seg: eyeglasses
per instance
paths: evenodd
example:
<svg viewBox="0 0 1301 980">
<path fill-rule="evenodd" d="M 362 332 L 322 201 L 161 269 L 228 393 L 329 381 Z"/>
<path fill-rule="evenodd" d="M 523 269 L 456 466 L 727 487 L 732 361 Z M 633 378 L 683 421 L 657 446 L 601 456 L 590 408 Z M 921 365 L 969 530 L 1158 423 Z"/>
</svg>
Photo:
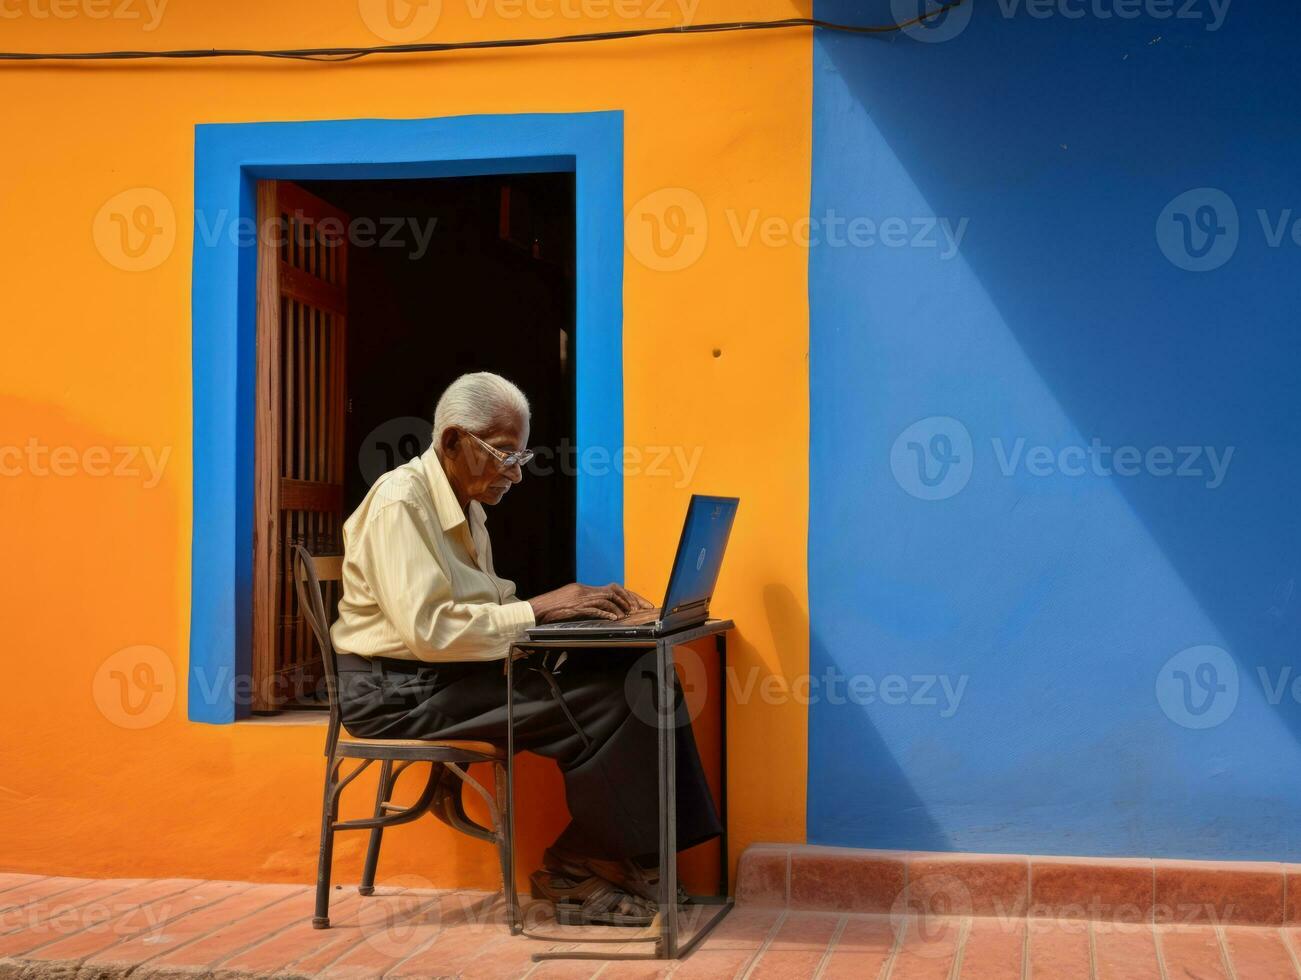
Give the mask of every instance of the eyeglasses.
<svg viewBox="0 0 1301 980">
<path fill-rule="evenodd" d="M 535 456 L 534 451 L 527 449 L 519 450 L 508 453 L 503 452 L 472 433 L 466 432 L 470 437 L 482 447 L 489 452 L 494 459 L 505 469 L 516 465 L 523 466 L 530 462 Z"/>
</svg>

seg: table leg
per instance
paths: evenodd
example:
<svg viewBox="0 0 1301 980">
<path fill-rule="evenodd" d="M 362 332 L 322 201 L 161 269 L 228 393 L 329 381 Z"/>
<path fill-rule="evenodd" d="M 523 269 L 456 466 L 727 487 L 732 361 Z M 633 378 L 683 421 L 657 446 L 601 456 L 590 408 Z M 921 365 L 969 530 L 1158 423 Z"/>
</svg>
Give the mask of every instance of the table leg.
<svg viewBox="0 0 1301 980">
<path fill-rule="evenodd" d="M 503 898 L 506 904 L 509 934 L 513 936 L 523 931 L 517 915 L 517 902 L 514 891 L 516 878 L 514 768 L 515 761 L 514 730 L 514 701 L 513 668 L 517 648 L 513 646 L 508 651 L 506 666 L 506 717 L 507 721 L 506 810 L 502 830 L 506 839 L 507 856 Z"/>
<path fill-rule="evenodd" d="M 659 951 L 662 958 L 676 959 L 678 939 L 676 797 L 676 692 L 673 644 L 665 639 L 657 643 L 658 716 L 660 792 L 660 888 L 661 942 Z"/>
<path fill-rule="evenodd" d="M 719 664 L 718 687 L 719 747 L 719 814 L 722 831 L 720 838 L 719 896 L 725 898 L 729 895 L 730 873 L 728 825 L 727 724 L 727 634 L 717 633 L 715 638 Z"/>
</svg>

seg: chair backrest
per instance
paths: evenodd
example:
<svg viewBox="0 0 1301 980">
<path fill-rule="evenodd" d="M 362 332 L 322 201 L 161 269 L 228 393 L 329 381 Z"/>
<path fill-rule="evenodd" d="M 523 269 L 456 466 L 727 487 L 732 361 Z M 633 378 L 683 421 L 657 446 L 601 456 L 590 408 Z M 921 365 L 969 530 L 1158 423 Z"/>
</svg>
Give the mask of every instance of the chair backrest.
<svg viewBox="0 0 1301 980">
<path fill-rule="evenodd" d="M 327 742 L 327 752 L 332 750 L 340 722 L 340 712 L 337 688 L 337 665 L 329 631 L 330 623 L 322 594 L 321 581 L 341 581 L 343 557 L 338 555 L 315 557 L 303 546 L 295 544 L 293 558 L 294 576 L 300 608 L 317 639 L 322 654 L 330 717 L 330 732 Z"/>
</svg>

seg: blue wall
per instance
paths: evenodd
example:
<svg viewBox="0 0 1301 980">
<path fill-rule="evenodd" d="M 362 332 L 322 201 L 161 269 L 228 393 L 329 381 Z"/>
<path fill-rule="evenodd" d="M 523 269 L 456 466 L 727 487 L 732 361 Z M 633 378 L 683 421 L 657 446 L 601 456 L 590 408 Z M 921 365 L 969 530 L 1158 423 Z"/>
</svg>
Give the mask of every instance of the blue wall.
<svg viewBox="0 0 1301 980">
<path fill-rule="evenodd" d="M 1301 704 L 1289 685 L 1301 668 L 1300 411 L 1301 230 L 1269 244 L 1280 219 L 1301 220 L 1301 100 L 1294 52 L 1301 46 L 1301 9 L 1293 4 L 1172 4 L 1202 18 L 1168 17 L 1160 0 L 1139 4 L 1137 17 L 1099 17 L 1092 10 L 1134 9 L 1114 0 L 1068 0 L 1037 19 L 1010 0 L 981 0 L 922 40 L 816 35 L 813 215 L 823 233 L 810 252 L 812 426 L 810 564 L 812 675 L 841 678 L 811 706 L 808 835 L 812 843 L 975 851 L 1297 859 L 1301 811 Z M 891 20 L 888 0 L 817 2 L 817 16 L 864 24 Z M 1103 446 L 1156 450 L 1130 476 L 1132 457 L 1099 453 L 1101 474 L 1084 453 L 1095 436 Z M 885 237 L 859 221 L 855 244 L 845 221 L 897 218 Z M 964 231 L 955 254 L 931 217 Z M 1223 470 L 1218 479 L 1204 451 L 1193 461 L 1186 446 L 1212 447 Z"/>
</svg>

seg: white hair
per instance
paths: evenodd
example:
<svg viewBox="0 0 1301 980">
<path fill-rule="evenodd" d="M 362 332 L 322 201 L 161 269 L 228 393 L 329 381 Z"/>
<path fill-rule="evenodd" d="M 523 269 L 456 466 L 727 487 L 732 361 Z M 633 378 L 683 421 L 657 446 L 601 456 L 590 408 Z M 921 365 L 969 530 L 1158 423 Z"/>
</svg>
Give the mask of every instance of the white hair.
<svg viewBox="0 0 1301 980">
<path fill-rule="evenodd" d="M 517 416 L 527 423 L 531 414 L 529 403 L 522 391 L 509 380 L 491 372 L 475 372 L 462 375 L 449 385 L 440 397 L 435 410 L 433 424 L 434 446 L 441 447 L 443 433 L 449 426 L 456 426 L 477 434 L 484 431 L 503 418 Z"/>
</svg>

